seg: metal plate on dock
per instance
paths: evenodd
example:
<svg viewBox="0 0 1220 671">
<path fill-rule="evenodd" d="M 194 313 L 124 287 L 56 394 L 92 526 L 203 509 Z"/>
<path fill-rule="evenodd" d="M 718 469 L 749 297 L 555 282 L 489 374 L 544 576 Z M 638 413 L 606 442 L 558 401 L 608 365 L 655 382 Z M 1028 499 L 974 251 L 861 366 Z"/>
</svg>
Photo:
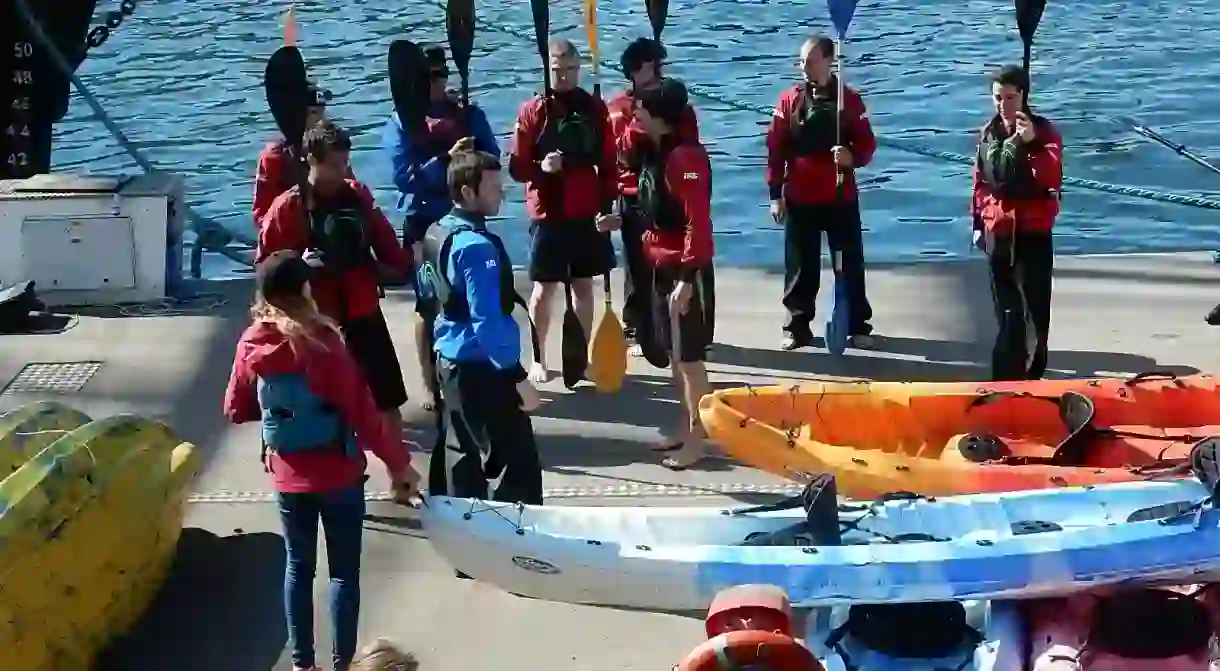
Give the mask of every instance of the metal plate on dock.
<svg viewBox="0 0 1220 671">
<path fill-rule="evenodd" d="M 84 386 L 103 366 L 103 362 L 85 361 L 83 362 L 37 362 L 27 364 L 8 384 L 0 393 L 58 392 L 63 393 L 79 392 Z"/>
</svg>

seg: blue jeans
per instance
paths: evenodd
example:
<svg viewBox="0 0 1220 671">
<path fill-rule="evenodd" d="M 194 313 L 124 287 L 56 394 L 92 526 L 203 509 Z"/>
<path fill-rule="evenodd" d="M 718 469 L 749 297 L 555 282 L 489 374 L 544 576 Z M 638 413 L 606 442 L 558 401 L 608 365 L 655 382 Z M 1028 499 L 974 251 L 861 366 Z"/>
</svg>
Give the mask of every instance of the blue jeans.
<svg viewBox="0 0 1220 671">
<path fill-rule="evenodd" d="M 320 518 L 324 531 L 328 562 L 330 585 L 329 605 L 334 646 L 333 661 L 336 669 L 345 669 L 355 656 L 360 602 L 360 566 L 365 505 L 363 486 L 323 493 L 280 493 L 278 498 L 287 554 L 284 591 L 288 630 L 294 665 L 307 668 L 315 665 L 313 601 L 313 582 L 316 570 L 318 523 Z"/>
</svg>

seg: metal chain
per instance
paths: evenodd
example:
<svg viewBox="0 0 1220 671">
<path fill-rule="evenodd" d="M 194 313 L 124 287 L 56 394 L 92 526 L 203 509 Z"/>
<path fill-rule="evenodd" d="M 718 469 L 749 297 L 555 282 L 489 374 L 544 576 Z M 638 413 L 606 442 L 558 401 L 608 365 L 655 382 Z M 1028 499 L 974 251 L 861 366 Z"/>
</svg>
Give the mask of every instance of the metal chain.
<svg viewBox="0 0 1220 671">
<path fill-rule="evenodd" d="M 86 38 L 87 48 L 97 48 L 102 46 L 110 36 L 112 32 L 122 25 L 124 19 L 134 13 L 137 6 L 136 0 L 122 0 L 119 9 L 107 12 L 104 23 L 91 29 Z"/>
</svg>

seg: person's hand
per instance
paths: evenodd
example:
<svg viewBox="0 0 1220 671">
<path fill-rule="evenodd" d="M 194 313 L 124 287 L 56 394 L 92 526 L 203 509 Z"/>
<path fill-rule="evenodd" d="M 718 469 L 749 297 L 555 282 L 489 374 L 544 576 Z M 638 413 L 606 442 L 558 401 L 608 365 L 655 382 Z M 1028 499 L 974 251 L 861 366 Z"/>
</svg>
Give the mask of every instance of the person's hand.
<svg viewBox="0 0 1220 671">
<path fill-rule="evenodd" d="M 1036 137 L 1035 129 L 1033 123 L 1027 114 L 1023 112 L 1019 112 L 1015 118 L 1015 130 L 1014 137 L 1018 138 L 1020 142 L 1025 143 L 1032 142 Z"/>
<path fill-rule="evenodd" d="M 448 154 L 451 159 L 458 154 L 471 152 L 474 148 L 474 138 L 469 136 L 458 139 L 448 152 Z"/>
<path fill-rule="evenodd" d="M 391 491 L 393 501 L 398 504 L 414 507 L 421 494 L 419 490 L 420 475 L 413 466 L 408 465 L 405 470 L 392 478 Z"/>
<path fill-rule="evenodd" d="M 599 215 L 596 220 L 596 227 L 598 231 L 604 233 L 621 229 L 622 224 L 621 217 L 615 214 L 608 214 L 604 215 Z"/>
<path fill-rule="evenodd" d="M 680 281 L 670 295 L 669 300 L 670 314 L 684 314 L 688 311 L 691 298 L 693 294 L 693 285 L 685 281 Z"/>
<path fill-rule="evenodd" d="M 550 174 L 559 173 L 562 169 L 562 154 L 558 152 L 550 152 L 545 156 L 541 162 L 541 168 L 543 172 Z"/>
<path fill-rule="evenodd" d="M 851 168 L 854 163 L 854 158 L 849 148 L 842 146 L 834 146 L 831 150 L 833 159 L 836 165 L 841 168 Z"/>
<path fill-rule="evenodd" d="M 787 217 L 787 210 L 785 201 L 781 198 L 770 201 L 770 213 L 775 223 L 781 225 L 784 223 Z"/>
<path fill-rule="evenodd" d="M 532 412 L 538 408 L 541 404 L 541 400 L 538 391 L 531 381 L 527 379 L 516 384 L 516 389 L 521 399 L 521 409 L 526 412 Z"/>
</svg>

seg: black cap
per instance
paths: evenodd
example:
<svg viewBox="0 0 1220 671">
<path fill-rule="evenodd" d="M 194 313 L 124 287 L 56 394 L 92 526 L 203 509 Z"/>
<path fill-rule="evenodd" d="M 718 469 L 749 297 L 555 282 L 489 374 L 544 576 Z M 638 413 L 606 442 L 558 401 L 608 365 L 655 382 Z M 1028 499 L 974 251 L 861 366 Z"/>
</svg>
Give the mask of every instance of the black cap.
<svg viewBox="0 0 1220 671">
<path fill-rule="evenodd" d="M 620 65 L 624 76 L 629 77 L 645 63 L 650 62 L 655 62 L 659 63 L 667 57 L 667 52 L 664 46 L 655 40 L 641 37 L 635 40 L 626 47 L 620 60 Z"/>
<path fill-rule="evenodd" d="M 638 92 L 636 96 L 639 103 L 649 114 L 662 120 L 672 125 L 676 125 L 680 120 L 689 102 L 688 92 L 684 84 L 676 79 L 667 77 L 662 79 L 659 86 Z"/>
<path fill-rule="evenodd" d="M 423 46 L 423 51 L 427 62 L 430 74 L 439 74 L 444 76 L 448 76 L 450 72 L 448 67 L 446 51 L 443 46 L 435 44 L 432 44 Z"/>
<path fill-rule="evenodd" d="M 310 281 L 313 276 L 313 270 L 301 255 L 291 250 L 280 250 L 270 255 L 257 265 L 255 272 L 257 290 L 262 297 L 270 302 L 279 297 L 289 297 L 298 296 L 302 293 L 304 285 Z"/>
</svg>

